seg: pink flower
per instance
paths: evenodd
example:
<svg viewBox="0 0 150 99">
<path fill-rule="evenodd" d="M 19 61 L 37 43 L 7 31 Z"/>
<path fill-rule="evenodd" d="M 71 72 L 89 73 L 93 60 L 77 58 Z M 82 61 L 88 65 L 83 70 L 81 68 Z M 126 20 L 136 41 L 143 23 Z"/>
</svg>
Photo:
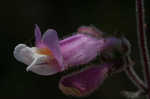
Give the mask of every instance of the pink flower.
<svg viewBox="0 0 150 99">
<path fill-rule="evenodd" d="M 19 44 L 15 47 L 14 54 L 15 58 L 19 61 L 22 62 L 28 66 L 26 70 L 31 71 L 37 74 L 46 76 L 56 74 L 56 73 L 61 72 L 67 69 L 75 66 L 79 66 L 83 64 L 87 64 L 93 60 L 98 56 L 100 56 L 99 62 L 100 61 L 104 63 L 100 65 L 93 65 L 79 72 L 71 73 L 73 74 L 65 76 L 60 80 L 59 84 L 59 87 L 62 92 L 67 95 L 80 96 L 85 96 L 89 94 L 95 90 L 103 82 L 110 72 L 115 72 L 113 71 L 121 70 L 124 65 L 124 58 L 123 56 L 128 53 L 129 48 L 128 47 L 129 43 L 126 39 L 122 39 L 114 37 L 108 37 L 104 38 L 103 33 L 94 27 L 87 26 L 83 26 L 78 29 L 77 33 L 63 40 L 59 40 L 56 31 L 52 29 L 48 29 L 41 37 L 41 33 L 39 28 L 36 24 L 35 31 L 35 47 L 29 47 L 24 44 Z"/>
<path fill-rule="evenodd" d="M 41 38 L 41 33 L 39 28 L 36 24 L 35 31 L 35 47 L 28 47 L 24 44 L 18 44 L 15 49 L 14 51 L 14 55 L 17 60 L 29 65 L 27 68 L 27 71 L 31 71 L 37 74 L 42 75 L 50 75 L 63 71 L 69 67 L 76 66 L 83 64 L 85 64 L 94 59 L 99 54 L 102 49 L 102 46 L 104 42 L 103 39 L 98 39 L 95 37 L 90 36 L 85 34 L 82 34 L 78 33 L 74 35 L 63 40 L 61 40 L 59 41 L 56 31 L 52 29 L 48 29 L 43 35 Z"/>
<path fill-rule="evenodd" d="M 112 64 L 107 63 L 109 64 L 98 65 L 90 66 L 90 67 L 83 70 L 82 71 L 73 73 L 70 75 L 65 76 L 62 78 L 61 79 L 59 83 L 59 87 L 62 91 L 63 93 L 67 95 L 78 96 L 85 96 L 91 93 L 100 86 L 108 75 L 109 69 L 112 65 Z"/>
</svg>

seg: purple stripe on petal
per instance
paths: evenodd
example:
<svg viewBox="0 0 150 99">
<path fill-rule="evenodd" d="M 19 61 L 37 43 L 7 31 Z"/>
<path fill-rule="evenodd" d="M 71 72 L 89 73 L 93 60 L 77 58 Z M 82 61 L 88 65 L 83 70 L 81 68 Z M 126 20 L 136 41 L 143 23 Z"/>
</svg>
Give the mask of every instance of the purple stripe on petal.
<svg viewBox="0 0 150 99">
<path fill-rule="evenodd" d="M 35 30 L 34 28 L 35 36 L 35 42 L 37 46 L 40 44 L 41 40 L 41 33 L 40 29 L 36 23 L 35 26 Z"/>
<path fill-rule="evenodd" d="M 42 43 L 46 45 L 52 52 L 54 56 L 58 62 L 62 69 L 63 71 L 64 68 L 63 63 L 63 59 L 60 49 L 60 47 L 58 39 L 57 32 L 55 31 L 56 30 L 51 29 L 47 30 L 44 34 L 42 39 Z"/>
<path fill-rule="evenodd" d="M 80 96 L 84 96 L 89 94 L 95 90 L 100 84 L 102 84 L 107 75 L 109 68 L 109 67 L 113 66 L 110 64 L 104 64 L 100 66 L 94 66 L 86 69 L 80 72 L 74 73 L 72 75 L 68 75 L 62 78 L 59 83 L 59 87 L 62 92 L 67 95 Z"/>
</svg>

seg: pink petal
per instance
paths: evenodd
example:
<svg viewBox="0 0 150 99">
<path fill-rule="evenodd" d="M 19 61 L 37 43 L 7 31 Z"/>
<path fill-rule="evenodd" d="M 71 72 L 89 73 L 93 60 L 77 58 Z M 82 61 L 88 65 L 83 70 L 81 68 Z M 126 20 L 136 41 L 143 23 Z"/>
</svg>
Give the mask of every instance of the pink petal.
<svg viewBox="0 0 150 99">
<path fill-rule="evenodd" d="M 37 46 L 41 41 L 41 33 L 40 29 L 36 23 L 34 31 L 35 33 L 35 42 Z"/>
<path fill-rule="evenodd" d="M 82 34 L 78 34 L 76 35 L 75 35 L 64 40 L 60 41 L 61 49 L 62 54 L 64 58 L 64 63 L 67 64 L 69 65 L 67 66 L 76 66 L 81 64 L 85 64 L 92 60 L 98 55 L 102 48 L 101 47 L 103 46 L 104 42 L 101 38 L 100 40 L 93 37 L 91 37 L 87 35 Z"/>
<path fill-rule="evenodd" d="M 61 55 L 60 47 L 58 39 L 57 32 L 55 30 L 51 29 L 47 30 L 44 34 L 42 39 L 42 43 L 48 47 L 52 52 L 54 56 L 58 62 L 58 63 L 61 67 L 63 71 L 64 68 L 63 61 L 62 53 Z"/>
</svg>

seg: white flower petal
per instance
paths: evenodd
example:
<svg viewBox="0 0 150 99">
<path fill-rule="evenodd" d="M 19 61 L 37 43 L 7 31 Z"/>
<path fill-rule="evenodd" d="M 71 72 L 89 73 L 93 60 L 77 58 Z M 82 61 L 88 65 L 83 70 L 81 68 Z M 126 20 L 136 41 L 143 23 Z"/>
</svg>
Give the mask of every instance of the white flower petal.
<svg viewBox="0 0 150 99">
<path fill-rule="evenodd" d="M 25 64 L 30 65 L 34 59 L 33 54 L 34 54 L 33 51 L 34 48 L 30 48 L 28 47 L 24 44 L 19 44 L 15 47 L 14 54 L 15 58 L 19 61 L 24 63 Z"/>
<path fill-rule="evenodd" d="M 45 55 L 40 55 L 36 58 L 35 59 L 32 63 L 32 64 L 28 66 L 26 70 L 29 71 L 31 71 L 37 74 L 46 76 L 54 74 L 58 72 L 59 72 L 59 68 L 55 65 L 57 64 L 52 64 L 48 63 L 48 61 L 49 57 Z"/>
<path fill-rule="evenodd" d="M 33 48 L 28 47 L 24 44 L 19 44 L 15 47 L 14 54 L 15 58 L 19 61 L 24 63 L 25 64 L 29 65 L 26 70 L 29 71 L 31 71 L 37 74 L 42 75 L 50 75 L 54 74 L 58 72 L 60 72 L 60 67 L 58 67 L 58 64 L 54 63 L 53 62 L 50 57 L 50 56 L 39 54 L 36 52 L 37 48 L 35 47 L 31 47 Z"/>
</svg>

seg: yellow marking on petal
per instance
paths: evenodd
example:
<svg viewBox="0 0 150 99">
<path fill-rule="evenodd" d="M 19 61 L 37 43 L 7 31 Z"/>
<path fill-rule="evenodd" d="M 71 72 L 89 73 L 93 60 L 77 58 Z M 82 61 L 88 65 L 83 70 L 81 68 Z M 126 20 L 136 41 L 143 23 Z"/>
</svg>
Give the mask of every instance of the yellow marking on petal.
<svg viewBox="0 0 150 99">
<path fill-rule="evenodd" d="M 37 53 L 50 56 L 53 57 L 53 54 L 49 48 L 45 47 L 46 48 L 39 48 L 37 51 Z"/>
<path fill-rule="evenodd" d="M 69 95 L 78 96 L 82 96 L 80 91 L 78 89 L 70 87 L 65 87 L 64 85 L 60 84 L 60 88 L 64 94 Z"/>
</svg>

